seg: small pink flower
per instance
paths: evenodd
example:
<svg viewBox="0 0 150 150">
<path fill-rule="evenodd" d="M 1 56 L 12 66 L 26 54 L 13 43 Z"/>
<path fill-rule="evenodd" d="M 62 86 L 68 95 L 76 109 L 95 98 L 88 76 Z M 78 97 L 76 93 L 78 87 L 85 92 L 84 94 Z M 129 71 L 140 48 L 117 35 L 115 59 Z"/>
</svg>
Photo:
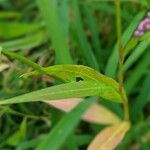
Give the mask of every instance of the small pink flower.
<svg viewBox="0 0 150 150">
<path fill-rule="evenodd" d="M 138 30 L 134 32 L 135 37 L 136 36 L 141 36 L 145 34 L 143 33 L 145 32 L 141 31 Z"/>
<path fill-rule="evenodd" d="M 146 30 L 150 30 L 150 24 L 146 24 L 145 27 Z"/>
<path fill-rule="evenodd" d="M 144 31 L 144 26 L 145 22 L 143 20 L 139 25 L 137 29 L 137 30 L 142 31 Z"/>
<path fill-rule="evenodd" d="M 143 36 L 145 31 L 150 31 L 150 10 L 147 14 L 147 17 L 140 22 L 135 32 L 134 31 L 134 36 L 141 37 L 139 36 Z"/>
<path fill-rule="evenodd" d="M 146 18 L 141 22 L 145 23 L 143 24 L 150 23 L 150 18 Z"/>
</svg>

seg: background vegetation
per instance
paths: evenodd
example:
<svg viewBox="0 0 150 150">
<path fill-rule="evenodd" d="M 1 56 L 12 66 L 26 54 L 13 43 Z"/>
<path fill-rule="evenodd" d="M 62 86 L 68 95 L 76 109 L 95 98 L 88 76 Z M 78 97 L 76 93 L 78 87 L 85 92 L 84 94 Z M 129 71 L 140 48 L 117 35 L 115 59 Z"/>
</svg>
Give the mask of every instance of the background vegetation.
<svg viewBox="0 0 150 150">
<path fill-rule="evenodd" d="M 27 0 L 0 0 L 0 46 L 4 49 L 8 49 L 33 61 L 42 66 L 51 66 L 55 64 L 80 64 L 91 67 L 112 78 L 117 79 L 118 53 L 117 47 L 116 14 L 116 7 L 114 1 L 88 0 L 39 0 L 35 1 Z M 60 146 L 60 150 L 85 150 L 94 137 L 108 124 L 103 122 L 99 123 L 88 123 L 84 121 L 77 122 L 84 111 L 81 105 L 79 107 L 82 111 L 73 118 L 63 126 L 61 126 L 64 118 L 71 118 L 63 112 L 45 103 L 37 102 L 24 103 L 0 106 L 0 149 L 5 150 L 13 150 L 11 149 L 22 150 L 34 149 L 40 143 L 48 133 L 52 131 L 56 134 L 60 129 L 63 135 L 53 138 L 53 144 Z M 135 150 L 148 150 L 150 147 L 150 91 L 150 55 L 149 46 L 150 44 L 149 33 L 140 42 L 131 44 L 126 48 L 127 54 L 123 68 L 125 75 L 125 79 L 124 83 L 129 99 L 130 118 L 132 125 L 129 131 L 122 142 L 118 145 L 117 150 L 124 150 L 128 149 Z M 44 75 L 40 76 L 35 76 L 25 79 L 19 77 L 23 74 L 32 70 L 32 68 L 21 62 L 2 55 L 0 66 L 0 100 L 2 100 L 47 87 L 57 84 L 62 82 Z M 149 0 L 134 0 L 136 1 L 121 0 L 121 7 L 122 29 L 122 42 L 124 47 L 128 43 L 142 18 L 144 18 L 150 6 Z M 123 115 L 122 107 L 120 104 L 107 101 L 101 98 L 99 103 L 113 112 L 122 119 Z M 68 114 L 72 117 L 74 113 L 75 109 Z M 64 138 L 63 144 L 57 141 Z M 84 109 L 86 110 L 88 106 L 91 102 L 90 101 Z M 57 124 L 57 130 L 54 128 Z M 78 123 L 78 127 L 74 125 Z"/>
</svg>

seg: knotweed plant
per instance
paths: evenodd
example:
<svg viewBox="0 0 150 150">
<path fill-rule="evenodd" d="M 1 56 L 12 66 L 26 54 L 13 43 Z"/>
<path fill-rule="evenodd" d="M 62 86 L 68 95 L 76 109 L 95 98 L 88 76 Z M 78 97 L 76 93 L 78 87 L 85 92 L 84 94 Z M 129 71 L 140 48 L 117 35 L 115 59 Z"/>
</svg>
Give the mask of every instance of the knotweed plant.
<svg viewBox="0 0 150 150">
<path fill-rule="evenodd" d="M 138 37 L 139 36 L 143 36 L 146 31 L 150 31 L 150 12 L 148 12 L 146 18 L 143 19 L 139 24 L 135 32 L 134 31 L 134 35 Z"/>
<path fill-rule="evenodd" d="M 147 13 L 142 21 L 137 23 L 129 34 L 131 35 L 125 43 L 123 43 L 121 13 L 120 0 L 115 0 L 116 14 L 117 48 L 118 59 L 113 59 L 113 62 L 117 61 L 118 72 L 116 80 L 107 75 L 108 73 L 104 75 L 95 69 L 86 66 L 80 65 L 73 65 L 69 64 L 63 65 L 56 65 L 47 67 L 43 67 L 25 57 L 20 55 L 16 53 L 5 49 L 1 49 L 1 54 L 18 60 L 23 63 L 33 68 L 35 70 L 21 75 L 21 78 L 26 79 L 32 76 L 37 76 L 46 75 L 49 77 L 57 78 L 64 82 L 64 83 L 31 92 L 4 100 L 0 100 L 0 106 L 4 106 L 21 103 L 38 102 L 38 101 L 46 103 L 53 107 L 54 107 L 69 113 L 63 118 L 58 123 L 47 135 L 43 137 L 37 145 L 36 150 L 55 150 L 60 149 L 62 144 L 66 141 L 74 128 L 76 127 L 80 120 L 80 118 L 87 122 L 107 125 L 104 129 L 99 132 L 96 136 L 89 144 L 87 150 L 111 150 L 116 148 L 116 147 L 121 141 L 129 130 L 131 126 L 127 92 L 124 87 L 124 75 L 126 70 L 129 66 L 132 60 L 133 62 L 132 55 L 130 59 L 130 52 L 144 41 L 150 36 L 149 32 L 150 30 L 150 12 Z M 55 6 L 55 0 L 36 0 L 39 7 L 48 29 L 48 34 L 53 33 L 55 38 L 52 38 L 52 42 L 57 50 L 63 48 L 68 62 L 72 63 L 72 61 L 67 50 L 68 46 L 62 45 L 63 41 L 65 43 L 62 32 L 58 24 L 59 22 L 56 15 L 51 17 L 56 19 L 52 20 L 48 18 L 47 13 L 50 5 Z M 123 120 L 111 111 L 98 103 L 99 98 L 101 101 L 106 100 L 123 105 L 124 117 Z M 89 53 L 84 55 L 89 58 L 89 54 L 91 58 L 88 62 L 95 61 L 90 53 Z M 74 0 L 74 9 L 78 12 L 77 2 Z M 56 31 L 52 25 L 52 22 L 56 23 L 57 28 L 59 32 Z M 60 45 L 57 44 L 56 39 L 59 39 Z M 124 62 L 128 55 L 129 61 Z M 54 6 L 50 9 L 55 12 Z M 62 58 L 61 61 L 67 61 Z M 61 58 L 61 54 L 55 53 L 58 54 Z M 79 18 L 78 23 L 81 21 Z M 45 7 L 43 9 L 43 3 Z M 94 66 L 97 66 L 96 62 Z M 58 36 L 55 34 L 58 33 Z M 115 66 L 113 69 L 115 70 Z M 82 37 L 82 31 L 81 34 Z"/>
</svg>

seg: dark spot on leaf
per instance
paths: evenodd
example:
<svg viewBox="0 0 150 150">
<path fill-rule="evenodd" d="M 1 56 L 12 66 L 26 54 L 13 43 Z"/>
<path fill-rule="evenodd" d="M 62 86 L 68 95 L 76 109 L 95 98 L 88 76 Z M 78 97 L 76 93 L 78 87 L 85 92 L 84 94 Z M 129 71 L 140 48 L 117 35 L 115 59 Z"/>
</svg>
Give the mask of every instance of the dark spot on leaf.
<svg viewBox="0 0 150 150">
<path fill-rule="evenodd" d="M 80 77 L 76 77 L 76 82 L 81 81 L 85 80 L 84 79 Z"/>
</svg>

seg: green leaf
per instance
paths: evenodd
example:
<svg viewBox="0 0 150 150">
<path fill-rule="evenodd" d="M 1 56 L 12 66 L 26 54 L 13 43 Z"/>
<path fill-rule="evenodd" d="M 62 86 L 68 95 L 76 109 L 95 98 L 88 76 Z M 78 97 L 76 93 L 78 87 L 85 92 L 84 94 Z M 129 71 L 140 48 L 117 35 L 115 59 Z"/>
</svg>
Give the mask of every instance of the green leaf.
<svg viewBox="0 0 150 150">
<path fill-rule="evenodd" d="M 101 74 L 93 69 L 85 66 L 79 65 L 57 65 L 46 68 L 44 68 L 33 62 L 22 56 L 18 55 L 15 53 L 5 50 L 3 50 L 2 53 L 18 60 L 30 66 L 38 71 L 38 72 L 33 72 L 23 76 L 27 76 L 31 74 L 39 74 L 40 71 L 40 73 L 56 77 L 62 79 L 67 82 L 75 81 L 78 77 L 82 79 L 85 82 L 78 82 L 80 83 L 75 82 L 68 84 L 60 85 L 55 87 L 51 87 L 51 88 L 48 94 L 50 94 L 48 99 L 47 100 L 68 98 L 79 97 L 85 96 L 98 95 L 106 99 L 108 99 L 116 101 L 121 102 L 121 98 L 119 92 L 119 88 L 118 83 L 114 80 Z M 39 101 L 42 99 L 39 99 L 36 94 L 35 97 L 35 101 Z M 32 98 L 32 93 L 28 94 L 30 95 L 32 100 L 30 101 L 34 101 L 33 96 Z M 28 101 L 26 97 L 24 101 L 22 102 L 24 102 Z M 65 92 L 69 92 L 67 96 Z M 59 90 L 63 90 L 60 93 Z M 75 92 L 76 90 L 76 94 L 71 92 Z M 80 93 L 79 89 L 80 90 L 82 91 Z M 16 102 L 16 98 L 15 100 L 15 104 Z M 20 98 L 24 98 L 24 95 L 23 97 Z"/>
<path fill-rule="evenodd" d="M 106 76 L 105 76 L 93 69 L 85 66 L 79 65 L 54 65 L 56 66 L 46 67 L 48 68 L 43 68 L 44 72 L 48 73 L 46 74 L 63 80 L 66 82 L 74 81 L 77 79 L 75 78 L 80 78 L 85 81 L 89 81 L 95 83 L 99 85 L 105 85 L 110 88 L 114 90 L 115 93 L 119 93 L 119 87 L 118 83 L 114 80 Z M 30 72 L 26 74 L 22 75 L 22 77 L 29 77 L 31 75 L 37 75 L 40 73 L 36 71 L 34 72 Z"/>
<path fill-rule="evenodd" d="M 118 62 L 118 57 L 117 42 L 114 47 L 114 49 L 109 59 L 106 67 L 105 74 L 109 76 L 114 78 L 116 73 Z M 133 33 L 135 30 L 139 22 L 145 14 L 145 12 L 140 12 L 132 21 L 131 23 L 125 31 L 122 37 L 122 40 L 123 46 L 126 46 L 127 42 L 129 41 L 133 34 Z"/>
<path fill-rule="evenodd" d="M 25 137 L 26 133 L 26 119 L 25 117 L 21 123 L 19 130 L 17 131 L 8 138 L 6 142 L 10 145 L 13 146 L 15 146 Z"/>
<path fill-rule="evenodd" d="M 11 38 L 15 38 L 19 36 L 22 36 L 28 33 L 35 31 L 40 28 L 41 28 L 41 24 L 32 23 L 32 24 L 23 23 L 13 22 L 4 22 L 0 21 L 0 37 L 8 39 Z"/>
<path fill-rule="evenodd" d="M 0 43 L 0 46 L 4 47 L 3 48 L 15 50 L 18 49 L 16 50 L 21 49 L 30 49 L 40 45 L 41 44 L 46 41 L 46 37 L 47 38 L 45 33 L 40 31 L 39 32 L 32 34 L 28 36 L 25 36 L 25 37 L 13 40 L 11 40 Z"/>
<path fill-rule="evenodd" d="M 142 85 L 140 93 L 131 106 L 131 115 L 134 121 L 138 121 L 139 117 L 138 116 L 141 112 L 142 114 L 142 111 L 144 107 L 150 100 L 149 98 L 150 94 L 150 71 L 149 73 L 144 81 L 143 85 Z"/>
<path fill-rule="evenodd" d="M 5 19 L 8 18 L 6 19 L 10 18 L 8 19 L 13 18 L 18 18 L 22 15 L 21 14 L 20 12 L 10 11 L 6 10 L 8 11 L 0 11 L 0 19 Z"/>
<path fill-rule="evenodd" d="M 99 70 L 99 66 L 95 56 L 91 48 L 91 46 L 88 42 L 86 38 L 86 36 L 84 32 L 83 27 L 82 18 L 81 18 L 79 5 L 77 0 L 72 0 L 72 6 L 74 18 L 73 22 L 75 30 L 75 33 L 79 43 L 80 47 L 80 49 L 83 55 L 86 59 L 88 65 L 97 70 Z"/>
<path fill-rule="evenodd" d="M 146 72 L 148 68 L 148 67 L 150 64 L 149 57 L 150 59 L 150 51 L 148 51 L 143 55 L 141 60 L 136 66 L 134 69 L 133 71 L 132 69 L 132 74 L 129 75 L 125 83 L 125 87 L 126 91 L 128 94 L 132 92 L 133 88 L 134 88 L 141 78 Z"/>
<path fill-rule="evenodd" d="M 91 38 L 93 47 L 95 51 L 96 57 L 98 62 L 101 62 L 101 51 L 102 53 L 101 45 L 98 33 L 99 33 L 94 19 L 95 19 L 93 15 L 92 17 L 92 13 L 89 7 L 83 3 L 81 8 L 82 8 L 84 15 L 86 19 L 87 20 L 85 20 L 87 24 L 91 34 Z"/>
<path fill-rule="evenodd" d="M 137 47 L 131 54 L 125 62 L 123 68 L 125 72 L 129 67 L 133 65 L 138 58 L 147 50 L 147 48 L 150 44 L 150 40 L 149 39 L 145 39 L 147 40 L 142 41 Z"/>
<path fill-rule="evenodd" d="M 49 67 L 43 68 L 43 71 L 47 73 L 45 74 L 64 80 L 66 82 L 75 81 L 78 77 L 85 81 L 91 81 L 100 84 L 105 84 L 113 88 L 117 91 L 118 91 L 118 83 L 114 80 L 104 75 L 89 67 L 80 65 L 54 65 Z M 22 75 L 21 77 L 27 78 L 28 77 L 32 75 L 37 75 L 41 74 L 37 71 L 33 71 L 35 72 L 30 72 Z"/>
<path fill-rule="evenodd" d="M 44 140 L 42 140 L 40 144 L 38 146 L 36 150 L 58 150 L 60 147 L 64 142 L 73 130 L 77 125 L 79 122 L 81 117 L 86 110 L 96 99 L 97 98 L 90 98 L 86 99 L 80 103 L 69 113 L 63 118 L 59 121 L 59 122 L 52 130 L 47 136 Z"/>
<path fill-rule="evenodd" d="M 67 46 L 66 39 L 65 34 L 64 34 L 62 25 L 61 24 L 60 17 L 58 13 L 58 9 L 57 0 L 37 0 L 37 4 L 41 12 L 43 18 L 46 24 L 47 29 L 49 37 L 52 41 L 52 43 L 55 49 L 57 62 L 63 64 L 68 64 L 73 63 L 73 61 L 70 54 L 68 44 Z"/>
<path fill-rule="evenodd" d="M 133 37 L 127 44 L 124 49 L 124 57 L 136 46 L 139 40 L 139 38 Z"/>
<path fill-rule="evenodd" d="M 106 99 L 112 100 L 116 102 L 120 102 L 122 101 L 120 95 L 112 88 L 111 87 L 104 84 L 100 84 L 93 82 L 81 81 L 79 82 L 72 82 L 55 86 L 32 92 L 19 96 L 11 98 L 6 100 L 2 100 L 0 101 L 0 105 L 9 104 L 21 103 L 26 102 L 40 101 L 53 100 L 69 98 L 91 96 L 100 96 Z"/>
</svg>

